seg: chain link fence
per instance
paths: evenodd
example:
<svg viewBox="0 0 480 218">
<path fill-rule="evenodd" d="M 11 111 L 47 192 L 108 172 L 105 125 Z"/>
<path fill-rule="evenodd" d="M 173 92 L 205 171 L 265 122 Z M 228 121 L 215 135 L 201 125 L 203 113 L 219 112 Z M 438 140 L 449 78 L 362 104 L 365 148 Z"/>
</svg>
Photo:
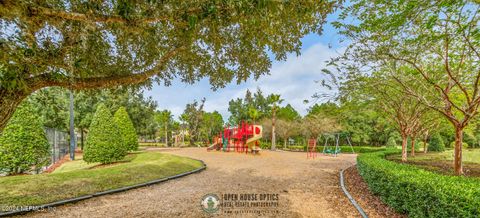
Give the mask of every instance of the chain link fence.
<svg viewBox="0 0 480 218">
<path fill-rule="evenodd" d="M 50 145 L 51 156 L 50 165 L 55 163 L 61 159 L 66 155 L 69 154 L 69 133 L 50 128 L 45 128 L 47 139 Z"/>
</svg>

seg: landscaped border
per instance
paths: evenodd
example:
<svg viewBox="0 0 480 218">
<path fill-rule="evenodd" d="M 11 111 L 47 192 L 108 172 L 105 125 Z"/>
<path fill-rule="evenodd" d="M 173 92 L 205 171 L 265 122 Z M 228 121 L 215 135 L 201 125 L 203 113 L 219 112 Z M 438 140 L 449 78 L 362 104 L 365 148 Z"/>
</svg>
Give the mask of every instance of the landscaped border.
<svg viewBox="0 0 480 218">
<path fill-rule="evenodd" d="M 386 155 L 398 153 L 398 151 L 387 151 L 383 152 L 368 153 L 360 154 L 357 158 L 357 163 L 359 172 L 373 193 L 380 196 L 383 201 L 398 212 L 407 214 L 413 217 L 476 217 L 480 216 L 480 179 L 454 176 L 447 176 L 438 174 L 413 166 L 394 162 L 385 159 Z"/>
<path fill-rule="evenodd" d="M 73 198 L 57 201 L 51 203 L 35 206 L 29 206 L 24 208 L 24 209 L 5 212 L 0 212 L 0 217 L 18 215 L 24 214 L 30 212 L 36 211 L 47 210 L 50 208 L 80 201 L 104 195 L 110 194 L 127 191 L 133 189 L 139 188 L 151 185 L 162 183 L 171 180 L 179 178 L 192 174 L 200 172 L 206 169 L 207 166 L 204 161 L 188 157 L 193 160 L 200 161 L 203 166 L 194 170 L 187 172 L 151 181 L 129 186 L 109 190 Z"/>
<path fill-rule="evenodd" d="M 342 190 L 352 204 L 357 210 L 363 218 L 368 218 L 368 217 L 364 211 L 361 207 L 355 200 L 348 191 L 345 186 L 344 181 L 344 175 L 343 175 L 345 170 L 349 168 L 356 166 L 354 165 L 351 166 L 341 170 L 340 173 L 340 185 L 342 189 Z"/>
</svg>

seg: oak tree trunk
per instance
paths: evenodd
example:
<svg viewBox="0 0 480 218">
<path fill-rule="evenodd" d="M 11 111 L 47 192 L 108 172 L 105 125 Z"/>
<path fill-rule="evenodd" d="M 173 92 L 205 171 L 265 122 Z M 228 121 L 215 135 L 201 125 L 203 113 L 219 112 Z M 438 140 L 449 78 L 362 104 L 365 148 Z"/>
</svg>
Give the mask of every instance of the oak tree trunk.
<svg viewBox="0 0 480 218">
<path fill-rule="evenodd" d="M 455 139 L 454 158 L 454 164 L 455 174 L 457 175 L 461 175 L 463 174 L 462 157 L 462 152 L 463 132 L 463 128 L 456 126 L 455 129 Z"/>
<path fill-rule="evenodd" d="M 11 92 L 4 90 L 0 89 L 0 132 L 4 129 L 7 124 L 9 120 L 13 115 L 15 111 L 18 106 L 27 95 L 22 92 Z"/>
</svg>

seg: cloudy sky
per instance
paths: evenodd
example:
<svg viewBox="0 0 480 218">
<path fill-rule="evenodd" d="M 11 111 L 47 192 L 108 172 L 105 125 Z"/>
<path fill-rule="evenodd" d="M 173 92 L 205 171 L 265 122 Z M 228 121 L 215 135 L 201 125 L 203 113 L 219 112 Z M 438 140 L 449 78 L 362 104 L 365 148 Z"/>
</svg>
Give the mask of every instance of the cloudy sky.
<svg viewBox="0 0 480 218">
<path fill-rule="evenodd" d="M 272 93 L 281 94 L 281 97 L 285 100 L 283 104 L 289 103 L 302 115 L 306 114 L 308 108 L 312 104 L 304 104 L 304 99 L 312 100 L 311 96 L 317 92 L 322 93 L 330 92 L 314 82 L 323 78 L 321 70 L 325 65 L 325 61 L 329 60 L 331 57 L 338 56 L 343 49 L 343 45 L 339 44 L 339 37 L 336 33 L 336 30 L 329 24 L 327 24 L 322 35 L 311 34 L 306 36 L 302 39 L 303 46 L 302 47 L 301 55 L 290 54 L 286 61 L 280 62 L 273 60 L 270 75 L 266 75 L 257 80 L 250 79 L 246 82 L 239 85 L 235 83 L 230 84 L 224 88 L 213 92 L 207 80 L 203 80 L 193 85 L 189 85 L 176 80 L 173 81 L 171 86 L 156 85 L 150 90 L 146 90 L 145 94 L 158 102 L 158 108 L 171 110 L 176 120 L 183 111 L 186 104 L 206 97 L 205 108 L 206 111 L 212 111 L 216 110 L 222 114 L 225 121 L 229 117 L 228 106 L 228 102 L 232 99 L 243 98 L 247 89 L 254 91 L 259 87 L 265 95 Z"/>
</svg>

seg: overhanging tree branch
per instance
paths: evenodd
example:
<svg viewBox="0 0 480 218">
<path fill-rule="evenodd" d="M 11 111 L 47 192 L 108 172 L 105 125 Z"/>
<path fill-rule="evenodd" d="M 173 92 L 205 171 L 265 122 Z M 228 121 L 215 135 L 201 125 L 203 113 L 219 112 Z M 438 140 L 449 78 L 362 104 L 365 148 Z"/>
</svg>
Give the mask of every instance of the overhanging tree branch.
<svg viewBox="0 0 480 218">
<path fill-rule="evenodd" d="M 101 77 L 79 78 L 73 78 L 60 74 L 42 74 L 38 76 L 27 79 L 27 83 L 34 84 L 31 86 L 31 90 L 37 90 L 44 87 L 52 86 L 56 86 L 63 87 L 76 90 L 98 88 L 112 87 L 127 84 L 137 84 L 145 81 L 156 74 L 158 74 L 161 70 L 172 57 L 176 55 L 176 54 L 185 47 L 179 47 L 170 51 L 163 55 L 157 63 L 155 67 L 144 72 L 135 74 L 119 75 Z"/>
</svg>

